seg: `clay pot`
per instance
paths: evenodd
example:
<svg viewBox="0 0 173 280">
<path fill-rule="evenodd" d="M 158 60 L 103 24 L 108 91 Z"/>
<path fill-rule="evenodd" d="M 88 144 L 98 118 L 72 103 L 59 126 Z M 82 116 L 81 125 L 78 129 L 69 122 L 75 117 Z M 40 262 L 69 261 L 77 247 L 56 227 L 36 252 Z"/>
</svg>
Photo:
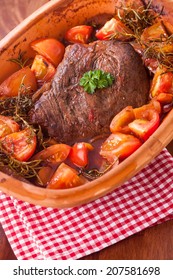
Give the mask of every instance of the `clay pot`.
<svg viewBox="0 0 173 280">
<path fill-rule="evenodd" d="M 84 204 L 94 200 L 114 190 L 136 174 L 161 152 L 164 147 L 173 139 L 173 131 L 172 127 L 173 113 L 173 109 L 166 117 L 158 129 L 139 149 L 128 158 L 103 176 L 93 181 L 81 186 L 72 189 L 62 190 L 43 189 L 27 183 L 20 181 L 0 172 L 0 190 L 5 193 L 13 196 L 21 200 L 34 204 L 48 207 L 65 208 Z M 105 13 L 114 14 L 115 6 L 122 1 L 110 0 L 55 0 L 47 3 L 22 22 L 0 42 L 0 58 L 1 72 L 0 83 L 11 74 L 17 70 L 16 65 L 6 61 L 10 58 L 18 56 L 19 50 L 26 51 L 27 57 L 32 57 L 36 54 L 29 48 L 29 43 L 38 38 L 47 37 L 54 37 L 59 39 L 63 38 L 64 34 L 70 27 L 81 24 L 89 18 L 101 13 Z"/>
</svg>

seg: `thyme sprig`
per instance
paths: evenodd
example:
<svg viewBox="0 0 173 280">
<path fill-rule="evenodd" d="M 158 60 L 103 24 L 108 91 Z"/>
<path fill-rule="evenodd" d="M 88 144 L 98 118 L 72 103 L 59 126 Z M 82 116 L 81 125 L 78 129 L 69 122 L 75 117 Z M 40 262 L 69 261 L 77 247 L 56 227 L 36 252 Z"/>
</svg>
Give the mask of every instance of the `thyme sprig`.
<svg viewBox="0 0 173 280">
<path fill-rule="evenodd" d="M 23 51 L 23 53 L 20 49 L 19 52 L 19 53 L 17 58 L 12 58 L 8 59 L 8 61 L 15 63 L 21 67 L 22 68 L 24 68 L 28 63 L 30 59 L 31 58 L 28 58 L 24 59 L 24 55 L 26 54 L 26 51 Z"/>
</svg>

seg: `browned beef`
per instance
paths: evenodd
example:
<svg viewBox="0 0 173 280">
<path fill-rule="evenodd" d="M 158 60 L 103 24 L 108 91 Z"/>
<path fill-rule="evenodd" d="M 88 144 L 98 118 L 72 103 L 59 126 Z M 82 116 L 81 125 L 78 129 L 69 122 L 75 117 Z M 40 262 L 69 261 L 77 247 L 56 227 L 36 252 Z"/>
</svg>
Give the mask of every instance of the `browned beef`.
<svg viewBox="0 0 173 280">
<path fill-rule="evenodd" d="M 115 42 L 113 39 L 112 41 L 96 41 L 88 45 L 76 44 L 67 47 L 63 61 L 58 67 L 54 78 L 51 85 L 51 89 L 45 92 L 36 103 L 34 110 L 30 113 L 32 121 L 39 124 L 47 129 L 48 133 L 51 137 L 55 137 L 59 142 L 72 143 L 80 139 L 91 137 L 105 133 L 109 133 L 109 125 L 112 119 L 117 113 L 128 105 L 132 105 L 134 107 L 138 107 L 146 103 L 148 98 L 149 85 L 149 81 L 147 73 L 143 65 L 140 57 L 128 43 Z M 100 69 L 113 75 L 115 80 L 112 86 L 105 89 L 98 90 L 92 95 L 85 92 L 83 88 L 79 85 L 79 81 L 85 72 L 96 69 Z"/>
</svg>

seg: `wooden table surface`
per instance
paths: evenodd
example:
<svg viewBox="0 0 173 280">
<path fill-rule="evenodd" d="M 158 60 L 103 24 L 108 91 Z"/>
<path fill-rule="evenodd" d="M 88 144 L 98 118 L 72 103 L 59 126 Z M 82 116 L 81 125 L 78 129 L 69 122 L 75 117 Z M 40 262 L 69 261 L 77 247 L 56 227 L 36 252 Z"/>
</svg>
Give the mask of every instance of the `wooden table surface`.
<svg viewBox="0 0 173 280">
<path fill-rule="evenodd" d="M 125 260 L 123 259 L 134 260 L 140 259 L 143 260 L 156 260 L 154 259 L 164 260 L 173 259 L 173 220 L 162 223 L 159 225 L 151 227 L 136 234 L 130 237 L 96 253 L 90 255 L 83 258 L 83 259 L 88 260 L 106 260 L 110 259 L 115 260 Z M 15 26 L 34 10 L 46 2 L 48 0 L 39 0 L 35 1 L 31 0 L 0 0 L 1 7 L 0 12 L 0 39 L 4 36 Z M 17 260 L 10 246 L 3 229 L 0 224 L 0 260 Z M 171 154 L 173 155 L 173 140 L 167 147 Z"/>
</svg>

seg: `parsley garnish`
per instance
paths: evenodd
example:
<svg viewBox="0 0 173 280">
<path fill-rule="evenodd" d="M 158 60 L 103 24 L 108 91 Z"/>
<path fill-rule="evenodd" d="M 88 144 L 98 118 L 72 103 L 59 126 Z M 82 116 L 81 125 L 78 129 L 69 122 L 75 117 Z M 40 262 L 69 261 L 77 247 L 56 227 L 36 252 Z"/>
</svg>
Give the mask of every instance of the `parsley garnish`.
<svg viewBox="0 0 173 280">
<path fill-rule="evenodd" d="M 114 77 L 109 73 L 105 72 L 101 70 L 91 70 L 87 72 L 86 72 L 80 80 L 80 86 L 83 86 L 85 91 L 90 94 L 92 94 L 94 93 L 96 89 L 101 89 L 106 88 L 112 85 L 114 80 Z"/>
</svg>

